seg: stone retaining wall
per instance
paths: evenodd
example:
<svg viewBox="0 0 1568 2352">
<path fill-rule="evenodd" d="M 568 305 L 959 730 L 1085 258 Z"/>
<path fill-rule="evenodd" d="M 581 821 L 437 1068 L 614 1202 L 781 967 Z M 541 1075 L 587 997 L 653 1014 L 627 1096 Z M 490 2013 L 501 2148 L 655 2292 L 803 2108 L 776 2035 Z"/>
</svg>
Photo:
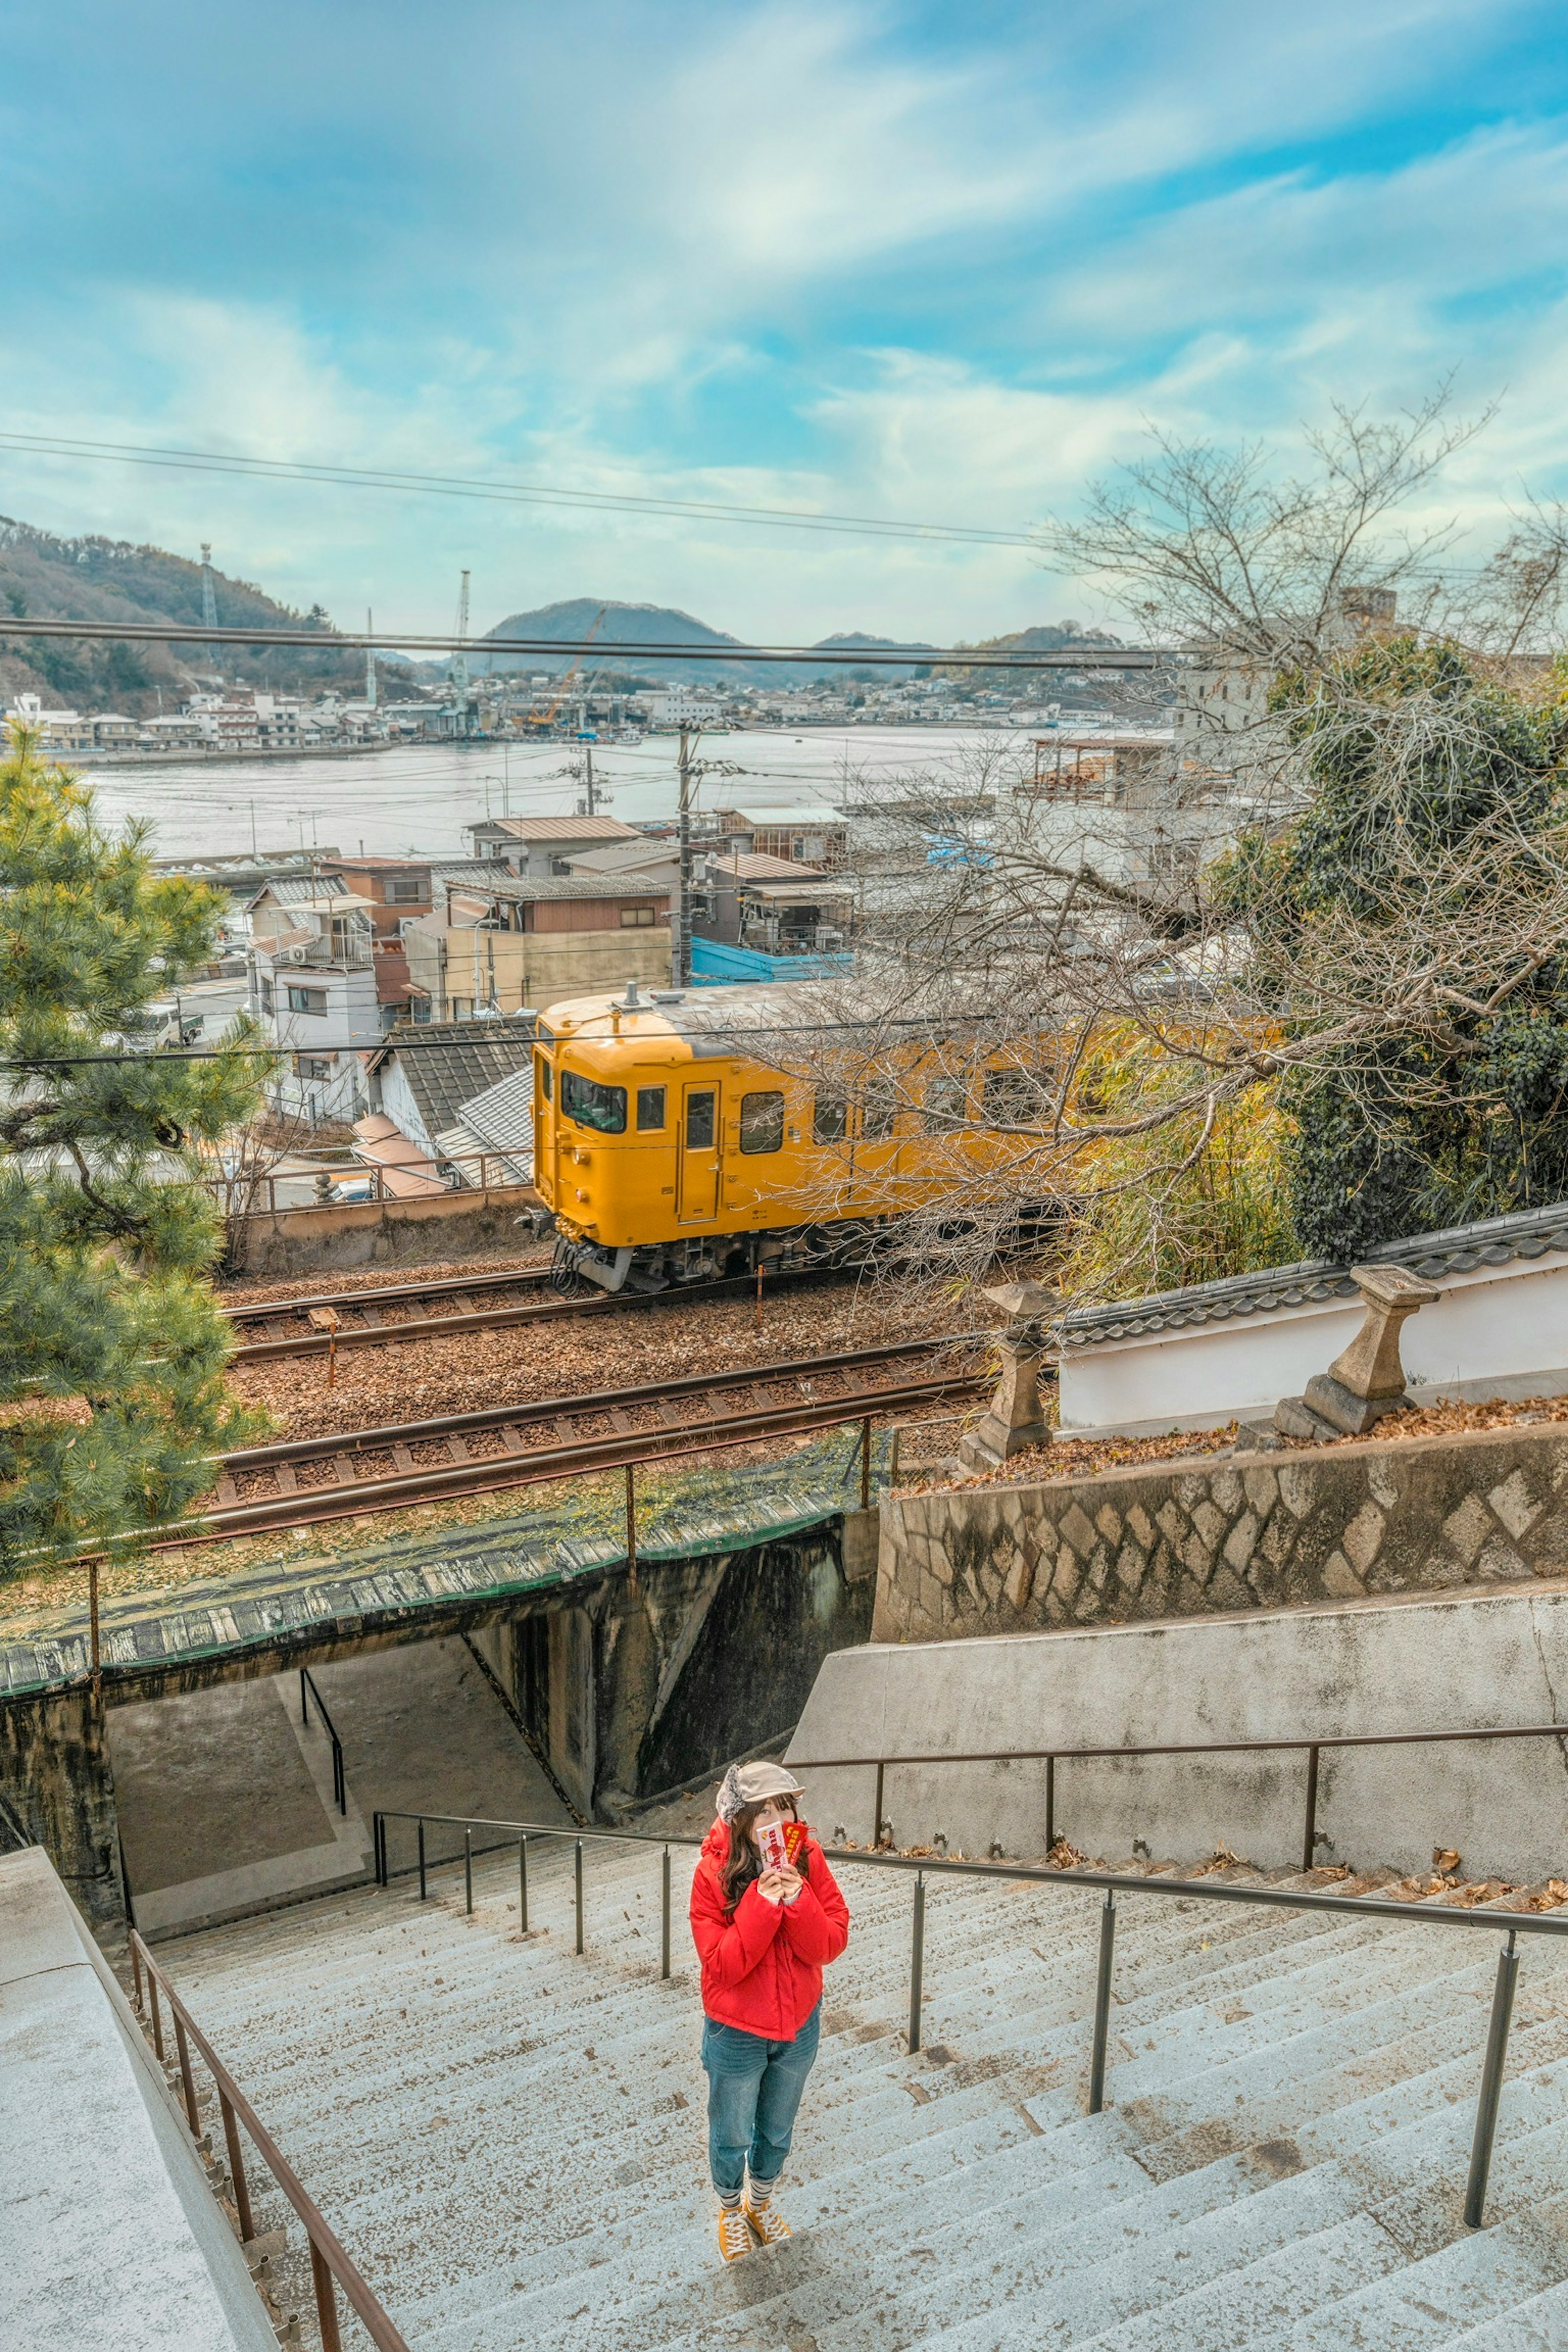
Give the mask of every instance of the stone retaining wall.
<svg viewBox="0 0 1568 2352">
<path fill-rule="evenodd" d="M 990 1486 L 890 1496 L 883 1503 L 873 1640 L 914 1642 L 1269 1608 L 1489 1583 L 1518 1583 L 1568 1572 L 1568 1423 L 1440 1437 L 1363 1442 L 1284 1454 L 1244 1454 L 1141 1466 L 1077 1480 L 1023 1486 Z"/>
</svg>

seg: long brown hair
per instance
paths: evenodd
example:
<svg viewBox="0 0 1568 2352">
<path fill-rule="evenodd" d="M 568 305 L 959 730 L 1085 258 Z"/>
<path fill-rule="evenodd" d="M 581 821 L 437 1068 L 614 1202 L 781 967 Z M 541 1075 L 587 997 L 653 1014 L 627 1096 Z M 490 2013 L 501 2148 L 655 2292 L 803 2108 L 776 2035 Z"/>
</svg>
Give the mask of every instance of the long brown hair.
<svg viewBox="0 0 1568 2352">
<path fill-rule="evenodd" d="M 750 1833 L 766 1799 L 742 1809 L 729 1822 L 729 1849 L 721 1869 L 725 1916 L 731 1916 L 747 1885 L 761 1874 L 760 1860 Z M 784 1800 L 788 1805 L 791 1816 L 798 1820 L 798 1807 L 793 1796 Z"/>
</svg>

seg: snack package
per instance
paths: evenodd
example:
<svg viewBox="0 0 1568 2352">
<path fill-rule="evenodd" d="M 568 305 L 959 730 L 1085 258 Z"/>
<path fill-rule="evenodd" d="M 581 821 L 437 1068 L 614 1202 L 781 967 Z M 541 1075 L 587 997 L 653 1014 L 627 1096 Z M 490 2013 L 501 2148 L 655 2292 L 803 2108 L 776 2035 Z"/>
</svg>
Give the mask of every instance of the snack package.
<svg viewBox="0 0 1568 2352">
<path fill-rule="evenodd" d="M 796 1864 L 807 1834 L 805 1825 L 796 1820 L 773 1821 L 763 1825 L 759 1832 L 759 1841 L 763 1867 L 769 1871 Z"/>
</svg>

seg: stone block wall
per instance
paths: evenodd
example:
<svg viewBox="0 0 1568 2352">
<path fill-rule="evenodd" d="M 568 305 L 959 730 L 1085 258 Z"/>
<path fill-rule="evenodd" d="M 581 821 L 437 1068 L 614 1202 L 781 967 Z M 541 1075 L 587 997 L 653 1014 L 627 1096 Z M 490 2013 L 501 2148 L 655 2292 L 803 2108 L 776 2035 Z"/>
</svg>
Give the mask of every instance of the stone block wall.
<svg viewBox="0 0 1568 2352">
<path fill-rule="evenodd" d="M 1024 1486 L 988 1486 L 890 1496 L 883 1503 L 873 1640 L 914 1642 L 1308 1604 L 1487 1583 L 1519 1583 L 1568 1573 L 1568 1423 L 1438 1437 L 1363 1442 L 1281 1454 L 1239 1454 L 1106 1472 L 1088 1478 Z"/>
</svg>

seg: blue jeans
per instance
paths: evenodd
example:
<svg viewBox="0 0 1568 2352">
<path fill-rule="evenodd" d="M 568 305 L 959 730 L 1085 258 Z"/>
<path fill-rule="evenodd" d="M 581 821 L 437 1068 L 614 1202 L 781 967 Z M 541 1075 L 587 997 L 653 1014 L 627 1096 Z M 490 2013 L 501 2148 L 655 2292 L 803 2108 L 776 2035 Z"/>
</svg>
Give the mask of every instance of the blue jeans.
<svg viewBox="0 0 1568 2352">
<path fill-rule="evenodd" d="M 795 2119 L 805 2083 L 817 2053 L 820 2030 L 820 2002 L 792 2042 L 776 2042 L 704 2018 L 700 2059 L 709 2079 L 710 2165 L 714 2186 L 721 2198 L 739 2195 L 746 2168 L 759 2188 L 772 2187 L 789 2154 Z"/>
</svg>

